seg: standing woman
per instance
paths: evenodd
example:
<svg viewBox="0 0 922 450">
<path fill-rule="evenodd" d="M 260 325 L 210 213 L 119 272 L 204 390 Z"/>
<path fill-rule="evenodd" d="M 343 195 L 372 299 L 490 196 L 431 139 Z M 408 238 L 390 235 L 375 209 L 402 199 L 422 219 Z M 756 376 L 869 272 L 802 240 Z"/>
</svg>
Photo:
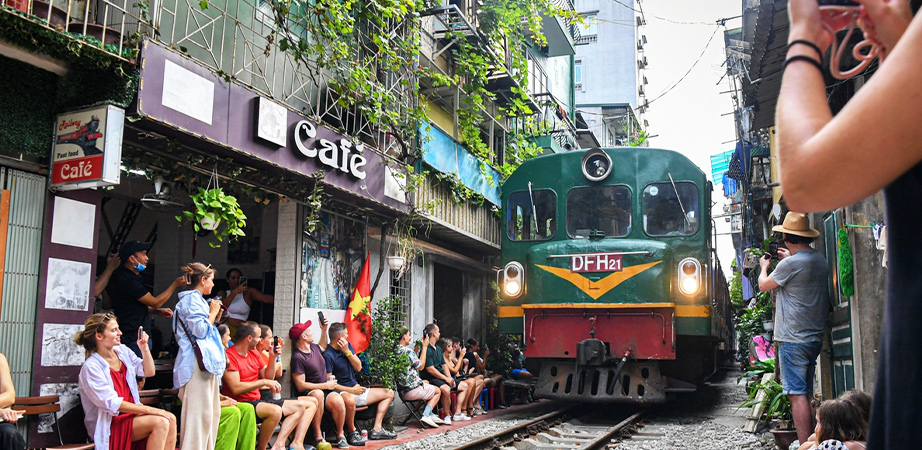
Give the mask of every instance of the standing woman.
<svg viewBox="0 0 922 450">
<path fill-rule="evenodd" d="M 140 404 L 137 383 L 137 376 L 152 377 L 155 373 L 154 362 L 147 344 L 149 335 L 141 329 L 131 331 L 131 335 L 138 334 L 137 344 L 141 351 L 143 359 L 121 343 L 122 334 L 114 315 L 107 313 L 92 314 L 86 321 L 84 330 L 75 334 L 73 342 L 85 348 L 87 358 L 79 374 L 79 390 L 88 434 L 93 438 L 96 450 L 171 450 L 175 448 L 176 432 L 176 419 L 172 414 L 164 410 Z"/>
<path fill-rule="evenodd" d="M 230 290 L 226 292 L 223 299 L 224 305 L 228 310 L 229 316 L 228 322 L 231 336 L 235 336 L 237 327 L 242 323 L 248 319 L 251 307 L 253 301 L 269 304 L 274 304 L 274 296 L 265 294 L 257 289 L 248 287 L 245 280 L 241 282 L 243 275 L 241 271 L 236 268 L 231 268 L 226 274 L 228 285 Z"/>
<path fill-rule="evenodd" d="M 182 419 L 180 445 L 182 450 L 213 450 L 216 444 L 220 415 L 220 402 L 219 393 L 220 381 L 226 367 L 225 355 L 218 330 L 214 324 L 220 312 L 221 304 L 219 300 L 206 301 L 203 296 L 210 294 L 213 287 L 214 269 L 201 263 L 192 263 L 181 268 L 190 289 L 179 293 L 179 299 L 173 319 L 173 326 L 179 348 L 173 371 L 174 387 L 179 389 L 178 397 L 182 402 Z M 193 339 L 200 349 L 206 371 L 200 368 L 192 344 Z"/>
</svg>

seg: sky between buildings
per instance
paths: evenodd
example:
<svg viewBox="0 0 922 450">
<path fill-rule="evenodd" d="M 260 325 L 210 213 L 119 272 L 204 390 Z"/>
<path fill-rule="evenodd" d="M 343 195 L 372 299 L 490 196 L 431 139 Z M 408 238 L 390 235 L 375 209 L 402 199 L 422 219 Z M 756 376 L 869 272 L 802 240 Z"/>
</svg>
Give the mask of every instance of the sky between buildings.
<svg viewBox="0 0 922 450">
<path fill-rule="evenodd" d="M 727 21 L 726 28 L 716 24 L 719 19 L 740 16 L 742 4 L 741 0 L 648 0 L 641 3 L 647 25 L 641 29 L 649 38 L 645 50 L 649 65 L 646 72 L 648 80 L 647 98 L 652 102 L 646 116 L 649 122 L 650 146 L 678 151 L 686 155 L 710 177 L 710 155 L 733 149 L 736 139 L 732 115 L 733 105 L 730 94 L 719 94 L 730 89 L 726 74 L 723 31 L 741 26 L 740 18 Z M 729 235 L 718 235 L 718 255 L 727 274 L 733 257 L 732 244 Z M 723 197 L 722 189 L 718 184 L 713 195 L 715 201 L 714 214 L 722 214 Z M 730 224 L 719 217 L 715 220 L 717 233 L 728 233 Z M 656 98 L 681 79 L 680 83 L 662 97 Z M 608 0 L 627 4 L 631 2 L 620 0 Z"/>
</svg>

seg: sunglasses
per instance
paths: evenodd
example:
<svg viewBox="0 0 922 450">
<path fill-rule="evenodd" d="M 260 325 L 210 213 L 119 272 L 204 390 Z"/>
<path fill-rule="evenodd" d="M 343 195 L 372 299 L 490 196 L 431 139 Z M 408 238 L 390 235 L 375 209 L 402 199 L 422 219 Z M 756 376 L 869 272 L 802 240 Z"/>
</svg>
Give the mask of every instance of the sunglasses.
<svg viewBox="0 0 922 450">
<path fill-rule="evenodd" d="M 114 319 L 115 317 L 113 314 L 109 313 L 105 313 L 103 317 L 103 321 L 97 326 L 97 330 L 96 333 L 98 334 L 102 334 L 105 330 L 105 328 L 110 320 Z"/>
</svg>

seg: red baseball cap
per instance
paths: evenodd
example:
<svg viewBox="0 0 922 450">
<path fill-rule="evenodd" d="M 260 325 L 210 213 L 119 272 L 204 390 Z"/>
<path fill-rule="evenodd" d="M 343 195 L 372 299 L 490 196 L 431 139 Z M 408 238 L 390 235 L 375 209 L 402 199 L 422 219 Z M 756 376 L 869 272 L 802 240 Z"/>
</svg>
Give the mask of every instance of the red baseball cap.
<svg viewBox="0 0 922 450">
<path fill-rule="evenodd" d="M 304 331 L 310 327 L 312 323 L 311 320 L 309 320 L 303 323 L 296 324 L 292 326 L 289 332 L 289 337 L 292 341 L 296 341 L 300 338 Z"/>
</svg>

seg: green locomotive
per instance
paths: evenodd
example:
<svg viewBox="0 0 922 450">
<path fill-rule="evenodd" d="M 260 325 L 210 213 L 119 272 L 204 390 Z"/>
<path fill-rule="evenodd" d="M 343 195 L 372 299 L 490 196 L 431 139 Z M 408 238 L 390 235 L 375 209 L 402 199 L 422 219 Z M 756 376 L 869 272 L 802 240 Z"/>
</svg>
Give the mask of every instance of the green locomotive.
<svg viewBox="0 0 922 450">
<path fill-rule="evenodd" d="M 715 253 L 710 198 L 712 187 L 703 172 L 685 156 L 673 151 L 644 148 L 605 148 L 546 155 L 523 163 L 503 185 L 502 268 L 496 276 L 501 293 L 499 324 L 501 332 L 523 335 L 529 369 L 537 372 L 537 396 L 583 402 L 659 403 L 665 401 L 668 392 L 690 392 L 712 372 L 731 343 L 729 294 Z"/>
</svg>

